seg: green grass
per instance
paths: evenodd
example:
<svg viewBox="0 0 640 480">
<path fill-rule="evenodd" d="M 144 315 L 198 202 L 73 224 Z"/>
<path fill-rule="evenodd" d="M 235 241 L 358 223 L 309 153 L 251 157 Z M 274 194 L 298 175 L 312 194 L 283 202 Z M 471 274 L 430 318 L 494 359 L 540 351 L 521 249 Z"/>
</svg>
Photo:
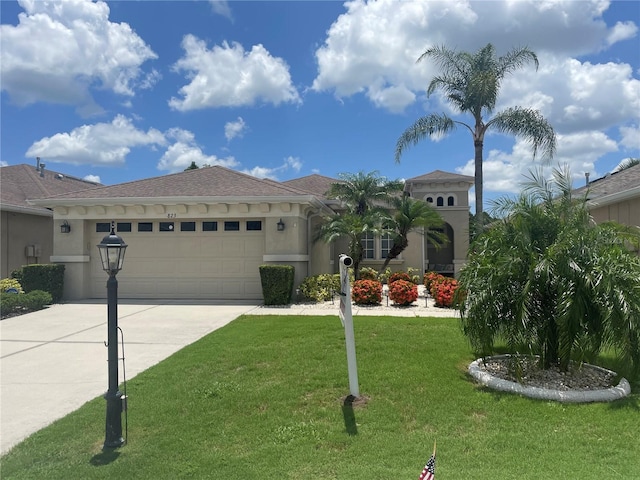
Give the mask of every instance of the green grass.
<svg viewBox="0 0 640 480">
<path fill-rule="evenodd" d="M 350 410 L 341 401 L 349 392 L 343 329 L 337 317 L 246 316 L 235 321 L 128 381 L 129 411 L 128 444 L 115 451 L 103 453 L 105 402 L 101 397 L 24 441 L 2 458 L 2 479 L 256 479 L 416 479 L 438 440 L 437 479 L 640 479 L 639 394 L 611 404 L 564 405 L 494 392 L 476 386 L 466 374 L 466 367 L 473 357 L 456 319 L 355 317 L 355 328 L 360 391 L 369 401 Z"/>
</svg>

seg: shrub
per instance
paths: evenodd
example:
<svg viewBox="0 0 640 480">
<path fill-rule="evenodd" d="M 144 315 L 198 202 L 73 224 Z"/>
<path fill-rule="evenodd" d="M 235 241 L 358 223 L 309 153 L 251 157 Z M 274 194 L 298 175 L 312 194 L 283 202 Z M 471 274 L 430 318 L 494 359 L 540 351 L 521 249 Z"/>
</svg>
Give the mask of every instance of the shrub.
<svg viewBox="0 0 640 480">
<path fill-rule="evenodd" d="M 410 277 L 410 281 L 416 285 L 420 283 L 420 277 L 419 270 L 415 268 L 411 267 L 407 267 L 407 273 Z"/>
<path fill-rule="evenodd" d="M 20 269 L 12 272 L 11 276 L 19 281 L 26 293 L 36 290 L 41 290 L 50 293 L 52 297 L 52 302 L 57 303 L 62 299 L 64 282 L 64 277 L 65 265 L 61 264 L 34 264 L 24 266 Z"/>
<path fill-rule="evenodd" d="M 453 306 L 455 295 L 458 288 L 458 284 L 457 280 L 447 277 L 442 277 L 441 281 L 435 282 L 432 286 L 432 295 L 435 301 L 436 306 L 449 308 Z"/>
<path fill-rule="evenodd" d="M 294 274 L 294 267 L 290 265 L 261 265 L 259 268 L 263 293 L 264 305 L 285 305 L 290 304 L 293 290 Z"/>
<path fill-rule="evenodd" d="M 390 285 L 399 280 L 408 281 L 406 282 L 411 282 L 411 278 L 409 274 L 405 272 L 394 272 L 389 276 L 388 280 L 388 284 Z"/>
<path fill-rule="evenodd" d="M 355 303 L 359 305 L 376 305 L 381 303 L 382 297 L 382 286 L 381 282 L 374 280 L 357 280 L 353 283 L 352 290 L 352 298 Z"/>
<path fill-rule="evenodd" d="M 317 275 L 306 277 L 300 286 L 300 290 L 304 298 L 318 302 L 330 300 L 335 292 L 340 291 L 340 281 L 339 274 L 321 274 Z"/>
<path fill-rule="evenodd" d="M 373 280 L 377 281 L 379 280 L 378 276 L 378 272 L 373 268 L 369 267 L 364 267 L 360 269 L 360 279 L 363 280 Z"/>
<path fill-rule="evenodd" d="M 410 281 L 402 280 L 397 280 L 389 285 L 389 298 L 396 304 L 404 306 L 412 304 L 418 297 L 418 289 L 416 284 Z"/>
<path fill-rule="evenodd" d="M 10 289 L 15 289 L 18 294 L 22 294 L 24 291 L 18 280 L 13 278 L 6 278 L 0 280 L 0 292 L 6 292 Z"/>
<path fill-rule="evenodd" d="M 423 279 L 423 283 L 427 291 L 431 292 L 431 286 L 432 282 L 440 276 L 438 273 L 431 271 L 425 273 Z"/>
<path fill-rule="evenodd" d="M 47 292 L 39 290 L 35 290 L 28 293 L 21 294 L 5 293 L 0 293 L 0 310 L 3 315 L 14 313 L 25 313 L 40 310 L 44 308 L 44 306 L 52 303 L 52 296 Z"/>
<path fill-rule="evenodd" d="M 427 272 L 424 276 L 424 282 L 425 288 L 429 291 L 430 295 L 435 299 L 435 306 L 451 308 L 456 300 L 456 293 L 458 289 L 458 283 L 455 279 L 441 275 L 435 272 Z"/>
</svg>

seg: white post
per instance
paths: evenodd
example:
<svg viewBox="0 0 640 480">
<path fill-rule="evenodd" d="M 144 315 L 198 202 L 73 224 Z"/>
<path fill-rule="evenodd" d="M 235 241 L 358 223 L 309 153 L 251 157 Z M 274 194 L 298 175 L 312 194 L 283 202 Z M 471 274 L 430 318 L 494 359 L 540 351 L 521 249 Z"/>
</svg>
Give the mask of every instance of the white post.
<svg viewBox="0 0 640 480">
<path fill-rule="evenodd" d="M 349 379 L 350 393 L 353 398 L 359 398 L 359 392 L 357 368 L 354 331 L 351 304 L 351 293 L 348 267 L 352 265 L 353 261 L 348 255 L 340 254 L 340 275 L 341 283 L 339 315 L 345 329 L 345 337 Z"/>
</svg>

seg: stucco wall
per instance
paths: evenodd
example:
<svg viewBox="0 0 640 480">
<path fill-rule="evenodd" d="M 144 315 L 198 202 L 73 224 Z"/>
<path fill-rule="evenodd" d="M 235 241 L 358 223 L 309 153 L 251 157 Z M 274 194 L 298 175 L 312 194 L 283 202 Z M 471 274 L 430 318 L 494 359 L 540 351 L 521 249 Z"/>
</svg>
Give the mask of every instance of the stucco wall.
<svg viewBox="0 0 640 480">
<path fill-rule="evenodd" d="M 625 201 L 592 209 L 591 213 L 596 222 L 600 223 L 606 221 L 616 221 L 625 225 L 638 226 L 640 227 L 640 198 L 636 198 Z"/>
<path fill-rule="evenodd" d="M 51 217 L 11 212 L 1 211 L 0 235 L 1 253 L 0 263 L 1 267 L 0 277 L 5 278 L 14 270 L 26 264 L 48 263 L 53 251 L 53 231 L 54 223 Z M 25 248 L 29 245 L 34 245 L 37 256 L 27 257 Z"/>
</svg>

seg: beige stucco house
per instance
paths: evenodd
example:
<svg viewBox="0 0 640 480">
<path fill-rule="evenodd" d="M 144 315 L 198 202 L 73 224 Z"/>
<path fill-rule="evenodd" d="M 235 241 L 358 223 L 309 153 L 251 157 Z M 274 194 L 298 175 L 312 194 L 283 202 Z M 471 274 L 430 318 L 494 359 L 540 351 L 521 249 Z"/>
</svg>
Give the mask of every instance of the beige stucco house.
<svg viewBox="0 0 640 480">
<path fill-rule="evenodd" d="M 117 232 L 128 245 L 123 270 L 118 274 L 120 298 L 262 299 L 259 269 L 261 264 L 287 264 L 295 266 L 295 286 L 309 275 L 338 272 L 338 254 L 346 252 L 345 245 L 313 242 L 315 230 L 325 216 L 341 208 L 337 200 L 326 199 L 325 192 L 337 180 L 317 174 L 283 182 L 261 179 L 219 166 L 213 166 L 159 177 L 32 200 L 34 206 L 53 209 L 54 244 L 50 261 L 66 264 L 64 299 L 103 298 L 106 294 L 106 273 L 101 269 L 97 245 L 110 230 L 111 221 L 115 222 Z M 431 265 L 451 274 L 457 272 L 465 257 L 468 244 L 468 191 L 474 178 L 439 172 L 408 180 L 406 184 L 410 195 L 433 203 L 447 221 L 445 230 L 453 240 L 451 247 L 435 253 L 420 232 L 412 235 L 408 249 L 390 265 L 394 269 L 416 268 L 424 271 Z M 387 246 L 383 238 L 371 240 L 363 265 L 380 266 Z M 54 226 L 67 222 L 71 228 L 69 234 Z"/>
<path fill-rule="evenodd" d="M 27 200 L 41 197 L 92 188 L 100 185 L 46 169 L 39 161 L 35 166 L 24 164 L 0 167 L 0 278 L 7 278 L 12 271 L 24 265 L 39 263 L 48 263 L 53 253 L 53 233 L 56 225 L 59 231 L 62 225 L 54 224 L 53 211 L 43 206 L 32 205 Z"/>
<path fill-rule="evenodd" d="M 575 193 L 580 194 L 587 192 L 590 206 L 590 211 L 595 221 L 599 223 L 606 221 L 615 221 L 626 225 L 640 227 L 640 164 L 612 173 L 591 182 L 587 185 L 576 190 Z"/>
</svg>

